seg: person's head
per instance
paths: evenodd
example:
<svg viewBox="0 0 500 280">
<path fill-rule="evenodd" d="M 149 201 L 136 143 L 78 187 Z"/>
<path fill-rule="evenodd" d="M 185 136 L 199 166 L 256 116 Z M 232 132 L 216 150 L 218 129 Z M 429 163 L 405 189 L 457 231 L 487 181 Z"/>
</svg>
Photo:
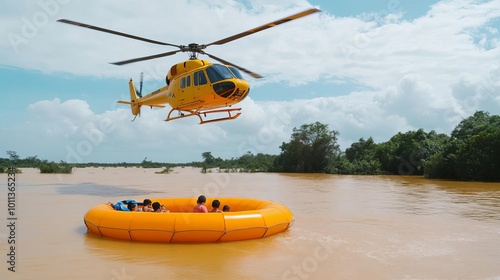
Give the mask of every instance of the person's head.
<svg viewBox="0 0 500 280">
<path fill-rule="evenodd" d="M 228 205 L 224 205 L 222 211 L 225 212 L 229 212 L 230 210 L 230 206 Z"/>
<path fill-rule="evenodd" d="M 215 208 L 219 208 L 220 206 L 220 201 L 216 199 L 217 200 L 213 200 L 212 203 L 212 207 Z"/>
<path fill-rule="evenodd" d="M 136 211 L 137 204 L 132 202 L 128 203 L 127 208 L 128 206 L 129 211 Z"/>
<path fill-rule="evenodd" d="M 158 202 L 154 202 L 153 204 L 152 202 L 152 207 L 155 212 L 160 208 L 160 203 Z"/>
<path fill-rule="evenodd" d="M 206 197 L 204 195 L 200 195 L 197 200 L 197 204 L 201 204 L 206 202 Z"/>
<path fill-rule="evenodd" d="M 149 199 L 144 199 L 143 204 L 143 206 L 147 206 L 151 205 L 152 201 Z"/>
</svg>

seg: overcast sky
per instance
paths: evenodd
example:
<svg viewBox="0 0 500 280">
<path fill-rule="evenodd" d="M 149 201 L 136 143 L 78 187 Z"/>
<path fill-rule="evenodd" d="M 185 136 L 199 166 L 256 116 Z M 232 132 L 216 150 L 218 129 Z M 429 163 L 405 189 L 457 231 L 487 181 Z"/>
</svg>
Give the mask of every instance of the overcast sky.
<svg viewBox="0 0 500 280">
<path fill-rule="evenodd" d="M 153 161 L 179 163 L 202 160 L 201 153 L 209 151 L 216 157 L 225 159 L 242 156 L 245 152 L 279 154 L 281 143 L 289 141 L 293 128 L 318 121 L 339 132 L 339 143 L 343 150 L 359 139 L 373 137 L 376 143 L 385 142 L 396 133 L 420 129 L 449 134 L 458 123 L 478 110 L 488 111 L 492 115 L 500 114 L 500 0 L 486 1 L 455 0 L 441 1 L 392 0 L 322 1 L 259 0 L 255 1 L 167 1 L 159 0 L 143 1 L 119 0 L 95 2 L 72 0 L 21 0 L 4 3 L 1 10 L 0 73 L 2 102 L 0 130 L 0 157 L 8 157 L 6 150 L 14 150 L 23 158 L 35 155 L 42 159 L 72 162 L 139 162 L 146 158 Z M 164 86 L 164 76 L 172 65 L 187 59 L 186 53 L 117 67 L 108 63 L 175 50 L 171 47 L 156 45 L 56 22 L 60 17 L 174 44 L 209 43 L 313 7 L 320 8 L 321 12 L 245 37 L 221 46 L 211 46 L 205 51 L 265 76 L 258 80 L 245 75 L 251 86 L 250 95 L 239 104 L 243 113 L 237 120 L 201 125 L 197 117 L 164 122 L 170 108 L 160 109 L 143 108 L 141 116 L 134 121 L 129 108 L 115 101 L 129 99 L 127 82 L 131 78 L 138 81 L 141 71 L 145 76 L 143 94 Z"/>
</svg>

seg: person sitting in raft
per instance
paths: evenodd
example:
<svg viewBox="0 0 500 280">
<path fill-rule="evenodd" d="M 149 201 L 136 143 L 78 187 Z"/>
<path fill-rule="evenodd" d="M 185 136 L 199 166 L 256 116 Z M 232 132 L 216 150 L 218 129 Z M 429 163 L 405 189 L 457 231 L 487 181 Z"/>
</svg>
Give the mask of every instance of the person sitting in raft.
<svg viewBox="0 0 500 280">
<path fill-rule="evenodd" d="M 163 212 L 167 213 L 168 212 L 170 211 L 166 209 L 165 205 L 161 205 L 160 207 L 160 211 Z"/>
<path fill-rule="evenodd" d="M 164 205 L 160 205 L 160 203 L 158 202 L 154 202 L 152 205 L 153 212 L 162 212 L 164 213 L 169 212 L 168 209 L 167 211 Z"/>
<path fill-rule="evenodd" d="M 224 205 L 222 211 L 225 212 L 230 212 L 230 206 L 228 205 Z"/>
<path fill-rule="evenodd" d="M 212 203 L 212 210 L 209 212 L 221 212 L 223 211 L 219 210 L 220 205 L 220 201 L 216 199 L 217 200 L 213 200 Z"/>
<path fill-rule="evenodd" d="M 137 204 L 135 202 L 132 202 L 128 203 L 127 207 L 129 211 L 133 212 L 137 211 Z"/>
<path fill-rule="evenodd" d="M 204 195 L 200 195 L 197 200 L 197 205 L 193 207 L 193 212 L 202 213 L 208 213 L 208 210 L 204 204 L 206 203 L 206 197 Z"/>
<path fill-rule="evenodd" d="M 143 203 L 142 212 L 154 212 L 153 208 L 152 207 L 152 201 L 149 199 L 144 199 Z"/>
<path fill-rule="evenodd" d="M 131 199 L 130 200 L 126 200 L 120 201 L 114 204 L 110 202 L 106 203 L 108 205 L 112 207 L 113 209 L 121 211 L 130 211 L 129 208 L 130 205 L 133 204 L 137 207 L 135 200 Z"/>
</svg>

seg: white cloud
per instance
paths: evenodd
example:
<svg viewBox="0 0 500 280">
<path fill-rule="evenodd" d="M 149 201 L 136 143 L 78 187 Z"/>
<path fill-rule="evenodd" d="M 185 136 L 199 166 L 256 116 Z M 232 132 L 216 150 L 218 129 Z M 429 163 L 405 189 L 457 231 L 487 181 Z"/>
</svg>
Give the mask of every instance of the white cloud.
<svg viewBox="0 0 500 280">
<path fill-rule="evenodd" d="M 495 46 L 499 31 L 492 27 L 481 29 L 487 22 L 500 17 L 499 0 L 483 3 L 464 1 L 444 1 L 434 5 L 427 15 L 408 23 L 398 15 L 388 14 L 384 17 L 358 18 L 338 18 L 326 13 L 313 15 L 233 41 L 225 45 L 208 47 L 208 52 L 264 75 L 266 79 L 258 83 L 281 82 L 301 84 L 322 79 L 335 79 L 345 77 L 376 88 L 394 85 L 407 73 L 417 73 L 430 83 L 448 82 L 452 74 L 459 72 L 472 72 L 472 66 L 489 64 L 500 56 Z M 1 46 L 3 63 L 26 68 L 32 68 L 49 72 L 67 72 L 79 75 L 91 75 L 109 77 L 129 77 L 131 73 L 138 73 L 148 68 L 161 72 L 153 78 L 162 78 L 170 66 L 184 59 L 183 54 L 119 67 L 107 63 L 111 62 L 173 50 L 176 48 L 160 46 L 55 22 L 59 18 L 65 18 L 175 44 L 208 43 L 249 29 L 305 9 L 311 5 L 304 1 L 296 1 L 283 6 L 280 0 L 267 3 L 251 0 L 252 11 L 235 1 L 216 2 L 204 1 L 149 2 L 147 6 L 131 1 L 108 1 L 98 8 L 81 1 L 70 1 L 66 4 L 62 4 L 50 15 L 46 13 L 47 21 L 37 25 L 37 16 L 45 12 L 39 5 L 30 5 L 21 14 L 13 15 L 3 20 L 10 35 L 16 34 L 26 39 L 26 44 L 21 43 L 15 47 L 11 44 Z M 474 36 L 484 36 L 490 39 L 493 50 L 488 52 L 474 44 Z M 30 22 L 34 27 L 33 35 L 23 36 L 23 31 L 29 30 Z M 198 21 L 186 20 L 186 14 L 179 11 L 189 11 L 189 17 L 201 20 L 202 24 Z"/>
<path fill-rule="evenodd" d="M 32 2 L 8 5 L 12 12 L 0 21 L 5 28 L 7 40 L 1 46 L 3 63 L 24 68 L 30 68 L 48 72 L 67 72 L 79 75 L 88 75 L 108 77 L 128 77 L 131 72 L 137 73 L 146 68 L 157 68 L 159 64 L 165 73 L 171 65 L 187 58 L 183 52 L 171 57 L 120 67 L 107 64 L 110 62 L 175 50 L 173 47 L 160 46 L 87 29 L 58 23 L 57 19 L 64 18 L 174 44 L 185 45 L 194 42 L 205 44 L 250 29 L 310 7 L 304 0 L 285 5 L 279 1 L 270 1 L 266 3 L 252 2 L 254 10 L 250 11 L 237 1 L 183 1 L 167 2 L 158 0 L 140 4 L 135 1 L 109 1 L 95 5 L 89 5 L 84 1 L 68 1 L 46 0 L 54 5 L 50 14 L 40 4 L 36 5 Z M 259 63 L 252 57 L 252 53 L 261 53 L 269 44 L 266 37 L 255 37 L 261 34 L 233 41 L 227 46 L 213 46 L 206 51 L 254 70 Z M 275 28 L 274 34 L 287 31 L 280 26 Z M 297 31 L 304 32 L 308 26 L 304 25 Z M 24 5 L 24 9 L 17 9 L 18 5 Z M 289 33 L 289 38 L 293 37 L 293 33 Z"/>
</svg>

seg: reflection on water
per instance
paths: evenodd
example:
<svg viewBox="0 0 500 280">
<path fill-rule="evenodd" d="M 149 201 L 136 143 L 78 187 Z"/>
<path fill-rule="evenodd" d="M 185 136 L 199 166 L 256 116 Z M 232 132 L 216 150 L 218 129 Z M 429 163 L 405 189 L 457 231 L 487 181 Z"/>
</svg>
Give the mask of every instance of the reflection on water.
<svg viewBox="0 0 500 280">
<path fill-rule="evenodd" d="M 202 276 L 209 279 L 213 277 L 220 279 L 259 279 L 254 277 L 249 278 L 247 272 L 241 270 L 249 260 L 257 260 L 270 252 L 280 250 L 278 246 L 281 242 L 272 237 L 266 240 L 251 240 L 243 242 L 233 242 L 209 244 L 168 244 L 141 242 L 132 242 L 116 240 L 97 236 L 88 232 L 84 238 L 85 247 L 89 254 L 101 260 L 123 263 L 127 266 L 134 265 L 150 266 L 161 268 L 170 267 L 170 279 L 192 279 Z"/>
<path fill-rule="evenodd" d="M 95 196 L 108 197 L 121 196 L 128 197 L 148 195 L 156 192 L 147 191 L 138 189 L 134 189 L 117 186 L 102 185 L 91 183 L 84 183 L 80 184 L 60 186 L 56 189 L 60 194 L 81 195 L 91 195 Z"/>
<path fill-rule="evenodd" d="M 75 169 L 74 174 L 61 176 L 42 174 L 30 169 L 18 175 L 17 207 L 18 217 L 18 272 L 14 275 L 6 273 L 6 263 L 1 264 L 0 279 L 140 279 L 153 276 L 168 279 L 497 279 L 500 275 L 500 184 L 471 183 L 429 180 L 417 177 L 381 176 L 345 176 L 317 174 L 202 174 L 199 170 L 190 168 L 176 169 L 174 173 L 159 175 L 155 171 L 136 168 Z M 131 198 L 139 200 L 149 197 L 196 197 L 202 192 L 210 197 L 248 197 L 273 200 L 287 205 L 292 211 L 296 220 L 290 229 L 280 234 L 257 240 L 210 244 L 163 244 L 115 240 L 88 233 L 83 223 L 83 217 L 87 210 L 99 203 Z M 5 227 L 0 227 L 0 248 L 3 255 L 7 250 Z M 7 209 L 5 191 L 0 191 L 0 209 Z M 6 220 L 6 211 L 0 211 L 2 219 Z M 6 174 L 0 174 L 1 181 L 6 182 Z"/>
</svg>

